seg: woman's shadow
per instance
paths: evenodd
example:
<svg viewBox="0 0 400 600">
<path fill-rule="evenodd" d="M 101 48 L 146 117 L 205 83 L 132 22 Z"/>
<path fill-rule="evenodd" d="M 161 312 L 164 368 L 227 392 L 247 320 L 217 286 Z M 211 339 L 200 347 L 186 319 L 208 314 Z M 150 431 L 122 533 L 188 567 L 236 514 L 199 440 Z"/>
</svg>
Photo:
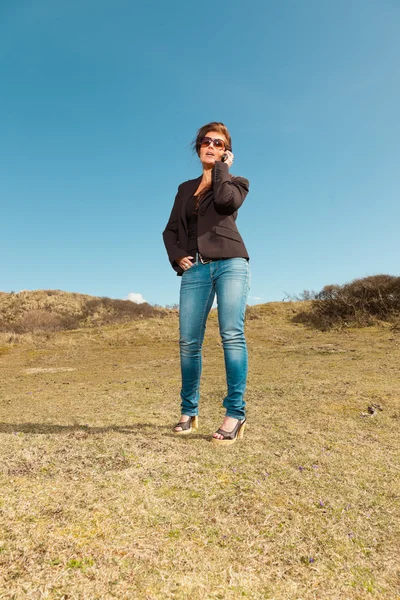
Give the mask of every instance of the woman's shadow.
<svg viewBox="0 0 400 600">
<path fill-rule="evenodd" d="M 85 433 L 89 435 L 100 434 L 110 432 L 116 432 L 129 435 L 152 430 L 164 431 L 167 435 L 175 438 L 208 439 L 210 436 L 199 434 L 193 434 L 189 436 L 176 436 L 172 431 L 170 425 L 159 425 L 152 423 L 137 423 L 129 425 L 92 426 L 79 424 L 67 425 L 61 425 L 49 423 L 0 423 L 0 433 L 11 434 L 16 434 L 20 433 L 29 434 L 45 434 L 60 435 L 78 432 Z"/>
<path fill-rule="evenodd" d="M 89 434 L 94 434 L 105 433 L 113 431 L 128 434 L 133 434 L 145 430 L 149 428 L 154 429 L 168 429 L 168 426 L 162 426 L 149 423 L 138 423 L 130 425 L 121 425 L 95 426 L 75 424 L 69 425 L 63 425 L 48 423 L 0 423 L 0 433 L 17 434 L 15 433 L 36 434 L 66 434 L 76 432 L 83 432 Z"/>
</svg>

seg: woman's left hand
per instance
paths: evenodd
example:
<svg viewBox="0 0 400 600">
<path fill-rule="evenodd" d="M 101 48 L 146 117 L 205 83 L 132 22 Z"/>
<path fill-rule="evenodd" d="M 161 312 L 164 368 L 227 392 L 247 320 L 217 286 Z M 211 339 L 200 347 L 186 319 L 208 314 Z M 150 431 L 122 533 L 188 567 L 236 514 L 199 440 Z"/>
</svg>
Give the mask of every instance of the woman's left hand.
<svg viewBox="0 0 400 600">
<path fill-rule="evenodd" d="M 234 156 L 232 152 L 230 151 L 225 151 L 224 154 L 227 155 L 227 159 L 224 162 L 224 164 L 227 164 L 229 168 L 230 167 L 232 166 L 234 160 Z"/>
</svg>

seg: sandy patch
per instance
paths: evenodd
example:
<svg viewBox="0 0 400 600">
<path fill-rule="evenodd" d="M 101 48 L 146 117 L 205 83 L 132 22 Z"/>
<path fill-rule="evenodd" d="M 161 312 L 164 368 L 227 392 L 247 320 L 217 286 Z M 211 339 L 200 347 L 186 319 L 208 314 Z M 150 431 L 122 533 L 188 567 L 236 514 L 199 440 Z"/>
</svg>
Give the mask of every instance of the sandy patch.
<svg viewBox="0 0 400 600">
<path fill-rule="evenodd" d="M 52 368 L 30 368 L 25 370 L 25 374 L 47 373 L 66 372 L 70 372 L 78 370 L 76 368 L 62 367 L 54 367 Z"/>
</svg>

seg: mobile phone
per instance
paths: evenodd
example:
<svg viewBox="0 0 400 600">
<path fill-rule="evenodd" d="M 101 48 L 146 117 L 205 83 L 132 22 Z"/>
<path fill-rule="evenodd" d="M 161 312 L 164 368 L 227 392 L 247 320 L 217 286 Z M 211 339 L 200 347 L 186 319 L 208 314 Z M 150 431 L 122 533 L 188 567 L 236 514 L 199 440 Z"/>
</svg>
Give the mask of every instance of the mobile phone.
<svg viewBox="0 0 400 600">
<path fill-rule="evenodd" d="M 224 153 L 221 158 L 221 162 L 225 162 L 228 158 L 228 154 Z"/>
</svg>

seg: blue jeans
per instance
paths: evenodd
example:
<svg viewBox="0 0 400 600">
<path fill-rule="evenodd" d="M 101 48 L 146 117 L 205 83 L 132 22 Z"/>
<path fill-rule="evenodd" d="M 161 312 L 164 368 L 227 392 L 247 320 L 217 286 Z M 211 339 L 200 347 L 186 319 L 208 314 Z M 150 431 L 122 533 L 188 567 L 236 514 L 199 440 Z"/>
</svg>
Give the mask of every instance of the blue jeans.
<svg viewBox="0 0 400 600">
<path fill-rule="evenodd" d="M 245 418 L 245 404 L 244 397 L 248 365 L 248 358 L 246 342 L 244 334 L 244 321 L 249 285 L 249 264 L 245 258 L 232 258 L 220 260 L 203 265 L 196 254 L 196 262 L 182 275 L 179 316 L 180 330 L 180 351 L 182 382 L 181 397 L 181 414 L 192 416 L 197 415 L 200 395 L 200 380 L 202 368 L 202 347 L 206 325 L 206 321 L 216 294 L 218 305 L 218 318 L 224 353 L 227 385 L 227 395 L 223 402 L 227 416 L 239 419 Z"/>
</svg>

